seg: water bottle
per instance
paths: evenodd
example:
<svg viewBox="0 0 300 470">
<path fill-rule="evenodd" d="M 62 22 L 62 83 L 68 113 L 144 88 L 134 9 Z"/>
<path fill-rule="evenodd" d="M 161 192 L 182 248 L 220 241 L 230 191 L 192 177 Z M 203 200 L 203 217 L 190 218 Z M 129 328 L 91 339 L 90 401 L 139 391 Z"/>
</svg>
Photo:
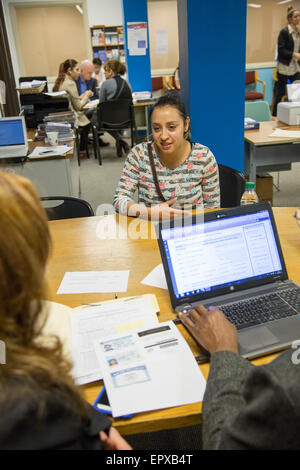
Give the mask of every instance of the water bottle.
<svg viewBox="0 0 300 470">
<path fill-rule="evenodd" d="M 245 191 L 242 196 L 240 203 L 240 205 L 245 205 L 259 202 L 258 196 L 257 195 L 255 191 L 255 183 L 253 182 L 246 182 Z"/>
</svg>

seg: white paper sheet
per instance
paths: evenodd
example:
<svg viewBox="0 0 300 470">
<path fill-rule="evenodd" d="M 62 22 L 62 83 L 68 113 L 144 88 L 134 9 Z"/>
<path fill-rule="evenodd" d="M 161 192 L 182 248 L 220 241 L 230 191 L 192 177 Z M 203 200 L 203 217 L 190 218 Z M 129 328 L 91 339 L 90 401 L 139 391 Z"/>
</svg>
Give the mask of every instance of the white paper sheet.
<svg viewBox="0 0 300 470">
<path fill-rule="evenodd" d="M 164 289 L 168 289 L 165 275 L 164 271 L 163 266 L 164 265 L 160 264 L 154 268 L 141 282 L 143 284 L 148 285 L 154 287 L 158 287 Z"/>
<path fill-rule="evenodd" d="M 101 340 L 95 340 L 95 348 L 103 373 L 106 388 L 114 417 L 135 413 L 183 405 L 202 401 L 206 385 L 203 375 L 188 345 L 172 321 L 161 323 L 156 328 L 130 332 Z"/>
<path fill-rule="evenodd" d="M 66 272 L 56 294 L 94 293 L 126 292 L 128 283 L 129 274 L 129 270 L 123 270 L 121 271 L 97 271 L 75 272 Z"/>
<path fill-rule="evenodd" d="M 294 130 L 287 130 L 281 129 L 277 129 L 269 136 L 276 137 L 285 137 L 296 138 L 300 138 L 300 131 Z"/>
<path fill-rule="evenodd" d="M 94 339 L 100 341 L 104 338 L 117 334 L 129 331 L 133 329 L 153 327 L 158 325 L 158 321 L 153 302 L 152 295 L 121 299 L 115 302 L 107 302 L 89 307 L 83 307 L 73 310 L 71 317 L 72 345 L 72 354 L 74 367 L 73 372 L 74 381 L 79 385 L 102 379 L 103 375 L 101 369 L 96 353 L 95 354 Z"/>
<path fill-rule="evenodd" d="M 33 151 L 28 157 L 31 159 L 43 157 L 48 158 L 46 157 L 53 156 L 59 156 L 64 155 L 71 150 L 73 148 L 67 145 L 61 145 L 59 146 L 47 146 L 49 147 L 43 146 L 37 146 Z"/>
</svg>

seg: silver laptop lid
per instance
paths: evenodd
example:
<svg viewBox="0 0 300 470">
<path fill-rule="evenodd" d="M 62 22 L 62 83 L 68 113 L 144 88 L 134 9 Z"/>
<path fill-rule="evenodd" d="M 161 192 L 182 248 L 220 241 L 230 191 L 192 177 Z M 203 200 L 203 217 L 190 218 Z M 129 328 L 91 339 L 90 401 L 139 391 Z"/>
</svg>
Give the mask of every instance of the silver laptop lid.
<svg viewBox="0 0 300 470">
<path fill-rule="evenodd" d="M 25 157 L 28 152 L 28 148 L 26 126 L 24 116 L 18 116 L 14 117 L 10 117 L 0 118 L 0 158 L 6 158 Z"/>
</svg>

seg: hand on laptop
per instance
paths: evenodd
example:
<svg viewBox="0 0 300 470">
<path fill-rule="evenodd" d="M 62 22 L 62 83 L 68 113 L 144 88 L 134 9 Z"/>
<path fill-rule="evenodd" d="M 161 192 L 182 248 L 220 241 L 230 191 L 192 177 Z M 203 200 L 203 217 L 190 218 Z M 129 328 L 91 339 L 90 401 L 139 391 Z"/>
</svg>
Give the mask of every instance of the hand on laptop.
<svg viewBox="0 0 300 470">
<path fill-rule="evenodd" d="M 226 350 L 238 353 L 238 347 L 237 332 L 235 326 L 230 322 L 229 322 L 221 311 L 216 309 L 211 311 L 207 310 L 202 304 L 195 309 L 189 311 L 189 318 L 184 313 L 180 312 L 179 315 L 180 319 L 190 332 L 197 342 L 203 346 L 208 352 L 212 353 Z"/>
</svg>

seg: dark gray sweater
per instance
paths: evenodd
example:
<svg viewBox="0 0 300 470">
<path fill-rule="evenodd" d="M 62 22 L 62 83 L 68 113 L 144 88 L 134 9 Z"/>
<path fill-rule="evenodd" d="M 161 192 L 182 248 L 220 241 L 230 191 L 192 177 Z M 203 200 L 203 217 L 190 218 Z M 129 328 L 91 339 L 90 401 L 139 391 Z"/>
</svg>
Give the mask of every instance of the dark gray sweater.
<svg viewBox="0 0 300 470">
<path fill-rule="evenodd" d="M 300 449 L 300 365 L 294 364 L 292 360 L 300 357 L 296 350 L 291 349 L 284 352 L 268 365 L 256 366 L 234 353 L 227 351 L 214 353 L 211 358 L 211 365 L 203 405 L 203 449 Z"/>
</svg>

